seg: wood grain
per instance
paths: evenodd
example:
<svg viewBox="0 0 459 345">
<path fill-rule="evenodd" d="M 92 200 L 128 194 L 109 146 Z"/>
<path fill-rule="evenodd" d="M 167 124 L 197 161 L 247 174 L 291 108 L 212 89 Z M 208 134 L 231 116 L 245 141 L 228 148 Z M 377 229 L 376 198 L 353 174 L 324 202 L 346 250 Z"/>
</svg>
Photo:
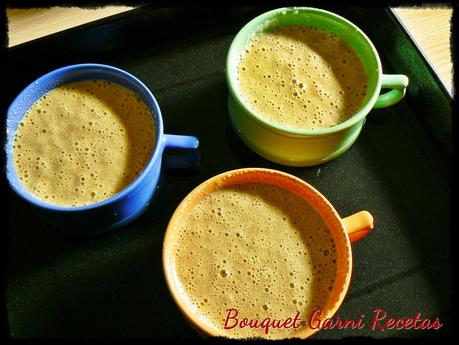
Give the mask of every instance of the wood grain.
<svg viewBox="0 0 459 345">
<path fill-rule="evenodd" d="M 423 8 L 417 7 L 415 8 L 394 8 L 394 10 L 432 64 L 442 80 L 451 92 L 453 87 L 452 82 L 453 63 L 452 63 L 450 39 L 451 37 L 451 25 L 452 7 L 432 8 Z"/>
<path fill-rule="evenodd" d="M 34 39 L 67 29 L 122 12 L 132 9 L 132 7 L 126 6 L 109 6 L 102 8 L 57 7 L 45 8 L 16 9 L 7 8 L 6 12 L 8 20 L 8 30 L 9 46 L 11 47 Z"/>
<path fill-rule="evenodd" d="M 108 6 L 103 8 L 87 9 L 75 7 L 64 7 L 17 9 L 8 8 L 7 12 L 9 35 L 9 47 L 13 46 L 47 35 L 92 21 L 129 10 L 133 8 L 129 6 Z M 446 7 L 426 8 L 422 7 L 411 7 L 407 8 L 394 8 L 396 13 L 424 52 L 447 87 L 452 93 L 452 71 L 453 67 L 451 55 L 450 38 L 452 7 Z"/>
</svg>

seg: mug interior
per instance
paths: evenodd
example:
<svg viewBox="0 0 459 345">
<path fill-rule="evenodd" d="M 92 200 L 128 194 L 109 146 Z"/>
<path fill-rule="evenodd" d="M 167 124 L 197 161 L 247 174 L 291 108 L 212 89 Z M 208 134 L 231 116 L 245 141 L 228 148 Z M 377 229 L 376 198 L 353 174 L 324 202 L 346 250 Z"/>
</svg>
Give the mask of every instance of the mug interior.
<svg viewBox="0 0 459 345">
<path fill-rule="evenodd" d="M 7 139 L 5 147 L 7 162 L 7 178 L 11 187 L 23 198 L 35 205 L 42 208 L 63 211 L 79 211 L 104 205 L 111 202 L 129 192 L 146 173 L 160 153 L 160 140 L 163 130 L 163 125 L 159 107 L 154 97 L 145 85 L 135 77 L 120 69 L 111 66 L 98 64 L 80 64 L 61 68 L 48 73 L 27 86 L 15 99 L 10 106 L 7 113 Z M 155 144 L 152 155 L 140 174 L 123 190 L 108 198 L 98 202 L 83 206 L 68 207 L 48 203 L 36 197 L 24 188 L 16 172 L 13 160 L 13 149 L 15 134 L 21 120 L 34 103 L 47 93 L 60 86 L 68 83 L 86 80 L 96 80 L 107 80 L 125 87 L 137 94 L 150 109 L 155 128 Z"/>
<path fill-rule="evenodd" d="M 378 96 L 381 85 L 381 63 L 376 50 L 367 36 L 356 26 L 345 18 L 331 12 L 319 9 L 306 7 L 292 7 L 276 9 L 265 13 L 253 19 L 240 30 L 233 41 L 228 54 L 227 63 L 227 78 L 231 94 L 247 112 L 266 125 L 287 133 L 311 135 L 331 133 L 351 126 L 364 118 L 372 108 Z M 273 123 L 258 115 L 242 97 L 237 79 L 237 67 L 239 63 L 241 54 L 250 43 L 254 37 L 277 28 L 290 25 L 296 25 L 313 26 L 336 35 L 350 46 L 360 58 L 367 77 L 367 92 L 359 110 L 345 121 L 337 125 L 328 128 L 311 130 L 302 130 L 285 128 Z"/>
<path fill-rule="evenodd" d="M 331 233 L 336 247 L 337 257 L 337 269 L 334 285 L 328 297 L 321 319 L 332 317 L 338 309 L 345 296 L 350 282 L 352 267 L 352 254 L 349 240 L 339 216 L 330 203 L 314 188 L 300 179 L 288 174 L 270 169 L 254 168 L 249 168 L 230 171 L 216 176 L 206 181 L 197 187 L 183 200 L 174 213 L 167 228 L 163 245 L 163 268 L 169 290 L 178 307 L 190 322 L 204 334 L 212 336 L 226 336 L 223 332 L 207 322 L 194 312 L 195 308 L 186 296 L 177 276 L 174 252 L 174 244 L 179 235 L 182 224 L 196 205 L 208 195 L 218 190 L 237 185 L 255 183 L 273 185 L 295 193 L 308 202 L 324 221 Z M 304 332 L 297 334 L 302 338 L 307 338 L 319 330 L 306 327 Z M 307 319 L 309 314 L 302 317 Z"/>
</svg>

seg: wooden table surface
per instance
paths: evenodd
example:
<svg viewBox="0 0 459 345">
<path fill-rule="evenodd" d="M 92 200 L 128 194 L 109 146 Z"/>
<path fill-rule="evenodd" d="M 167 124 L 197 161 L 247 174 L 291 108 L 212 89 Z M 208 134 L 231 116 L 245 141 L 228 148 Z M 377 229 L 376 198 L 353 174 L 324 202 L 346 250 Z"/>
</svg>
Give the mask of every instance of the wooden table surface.
<svg viewBox="0 0 459 345">
<path fill-rule="evenodd" d="M 130 6 L 109 6 L 92 10 L 74 7 L 62 7 L 23 9 L 8 8 L 7 12 L 9 36 L 9 47 L 20 44 L 49 34 L 132 9 Z M 452 94 L 452 65 L 450 38 L 452 8 L 444 6 L 432 8 L 418 7 L 394 8 L 396 13 L 424 52 Z"/>
</svg>

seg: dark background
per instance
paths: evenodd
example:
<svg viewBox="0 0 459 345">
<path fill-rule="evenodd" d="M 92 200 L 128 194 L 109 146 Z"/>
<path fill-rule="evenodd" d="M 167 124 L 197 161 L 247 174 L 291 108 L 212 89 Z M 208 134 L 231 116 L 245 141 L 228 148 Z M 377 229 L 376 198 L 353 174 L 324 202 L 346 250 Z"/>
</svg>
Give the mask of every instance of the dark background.
<svg viewBox="0 0 459 345">
<path fill-rule="evenodd" d="M 357 318 L 364 313 L 369 323 L 374 308 L 383 308 L 392 317 L 413 317 L 417 311 L 424 317 L 439 317 L 444 326 L 438 331 L 394 331 L 348 330 L 320 331 L 314 339 L 332 339 L 352 336 L 387 337 L 433 337 L 449 335 L 451 331 L 452 304 L 450 209 L 451 172 L 451 99 L 420 53 L 389 10 L 379 7 L 323 7 L 344 16 L 360 27 L 372 40 L 381 56 L 384 73 L 408 74 L 410 83 L 405 99 L 395 106 L 372 111 L 356 143 L 343 155 L 321 166 L 305 168 L 288 168 L 269 162 L 252 153 L 238 138 L 230 125 L 226 108 L 227 89 L 224 72 L 227 51 L 235 34 L 247 21 L 270 8 L 241 7 L 213 8 L 160 8 L 147 6 L 7 49 L 5 101 L 9 104 L 22 89 L 41 75 L 64 65 L 88 62 L 110 64 L 134 74 L 150 88 L 160 104 L 167 133 L 196 135 L 200 140 L 201 164 L 193 168 L 163 171 L 160 191 L 154 203 L 137 221 L 118 231 L 97 237 L 75 238 L 43 222 L 30 206 L 7 189 L 7 267 L 6 296 L 9 330 L 13 337 L 198 337 L 197 333 L 186 323 L 167 290 L 161 266 L 162 240 L 169 219 L 179 202 L 198 184 L 220 172 L 243 167 L 268 167 L 291 173 L 310 183 L 325 195 L 343 217 L 364 209 L 375 217 L 374 233 L 353 246 L 354 268 L 349 294 L 337 315 L 343 319 Z"/>
</svg>

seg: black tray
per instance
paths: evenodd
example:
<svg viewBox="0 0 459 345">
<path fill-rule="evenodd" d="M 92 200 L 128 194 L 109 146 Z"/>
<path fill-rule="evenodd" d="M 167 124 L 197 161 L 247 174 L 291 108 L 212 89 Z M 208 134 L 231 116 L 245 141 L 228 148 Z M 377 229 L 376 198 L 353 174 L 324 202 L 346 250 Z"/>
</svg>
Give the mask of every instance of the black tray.
<svg viewBox="0 0 459 345">
<path fill-rule="evenodd" d="M 157 201 L 143 216 L 122 230 L 92 238 L 70 238 L 43 222 L 28 205 L 12 192 L 8 191 L 8 254 L 6 299 L 10 332 L 13 337 L 102 336 L 134 336 L 195 337 L 199 336 L 185 321 L 169 294 L 163 277 L 161 256 L 163 236 L 170 216 L 183 197 L 202 181 L 221 172 L 242 167 L 267 167 L 282 170 L 302 178 L 317 188 L 331 201 L 343 217 L 366 208 L 374 215 L 375 233 L 353 246 L 354 268 L 350 291 L 337 315 L 343 319 L 356 318 L 364 314 L 368 325 L 362 330 L 321 331 L 313 338 L 320 339 L 354 336 L 387 337 L 416 337 L 449 335 L 451 330 L 450 190 L 451 136 L 451 98 L 431 68 L 391 11 L 385 8 L 325 7 L 352 21 L 367 33 L 381 55 L 384 72 L 406 74 L 410 79 L 407 95 L 399 104 L 386 109 L 372 111 L 357 142 L 342 156 L 321 166 L 308 168 L 288 168 L 268 162 L 251 152 L 238 138 L 230 125 L 226 107 L 227 90 L 224 72 L 227 50 L 236 33 L 247 21 L 270 8 L 159 8 L 147 6 L 8 49 L 6 101 L 10 102 L 31 81 L 50 70 L 73 63 L 92 62 L 110 64 L 129 71 L 145 82 L 157 98 L 163 113 L 166 133 L 197 135 L 200 139 L 201 163 L 199 167 L 180 171 L 165 171 Z M 439 317 L 444 326 L 437 331 L 372 331 L 369 324 L 375 308 L 382 308 L 392 317 L 414 317 L 417 311 L 427 318 Z"/>
</svg>

